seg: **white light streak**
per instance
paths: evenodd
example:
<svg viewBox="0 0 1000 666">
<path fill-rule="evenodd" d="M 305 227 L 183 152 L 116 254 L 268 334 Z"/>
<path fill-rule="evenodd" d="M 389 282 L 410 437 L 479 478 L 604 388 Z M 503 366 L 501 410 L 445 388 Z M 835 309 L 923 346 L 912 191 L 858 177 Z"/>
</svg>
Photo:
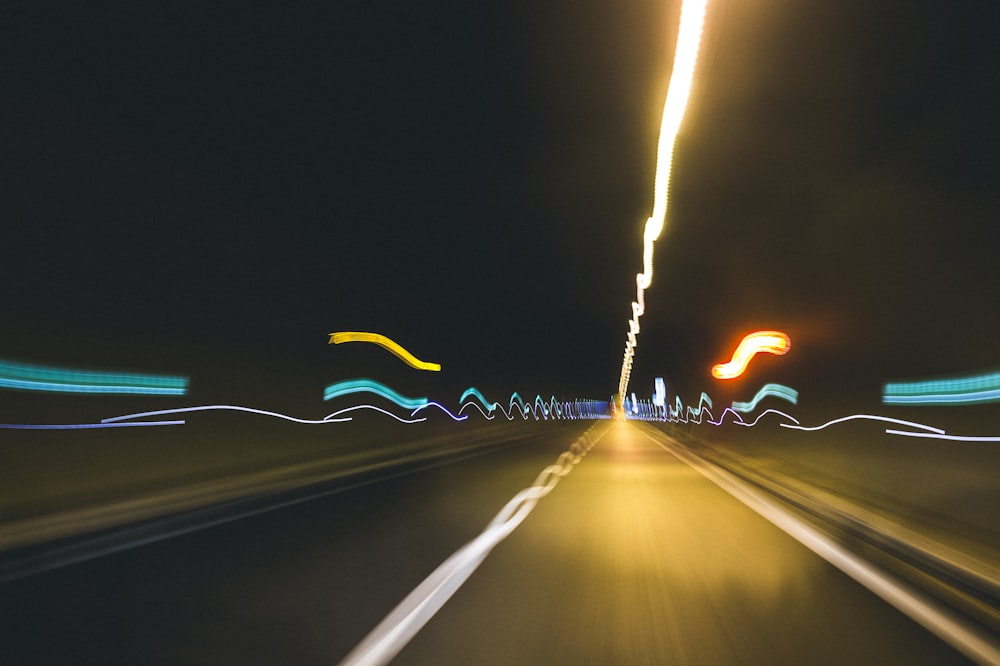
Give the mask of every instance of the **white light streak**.
<svg viewBox="0 0 1000 666">
<path fill-rule="evenodd" d="M 886 434 L 900 435 L 904 436 L 935 439 L 952 441 L 975 442 L 1000 442 L 1000 436 L 969 436 L 951 435 L 942 433 L 928 432 L 913 432 L 890 429 L 886 429 Z"/>
<path fill-rule="evenodd" d="M 468 415 L 456 415 L 451 412 L 445 407 L 439 403 L 434 401 L 431 401 L 418 407 L 411 412 L 411 417 L 416 415 L 419 412 L 428 407 L 433 406 L 437 407 L 455 421 L 463 421 L 468 419 Z"/>
<path fill-rule="evenodd" d="M 102 419 L 101 423 L 112 423 L 153 416 L 204 411 L 237 411 L 258 414 L 303 424 L 322 424 L 351 421 L 351 418 L 337 419 L 332 415 L 320 420 L 301 419 L 280 413 L 233 405 L 208 405 L 200 406 L 151 411 L 132 414 Z"/>
<path fill-rule="evenodd" d="M 637 292 L 636 301 L 632 303 L 633 315 L 629 325 L 619 384 L 618 395 L 624 397 L 628 386 L 639 329 L 639 319 L 645 312 L 644 291 L 652 284 L 654 243 L 662 231 L 666 218 L 674 146 L 689 98 L 701 39 L 707 0 L 685 0 L 682 5 L 679 30 L 671 76 L 661 121 L 654 185 L 654 199 L 652 215 L 646 221 L 643 234 L 643 272 L 636 275 Z"/>
<path fill-rule="evenodd" d="M 73 424 L 0 424 L 0 429 L 37 430 L 64 430 L 93 429 L 123 427 L 157 426 L 181 425 L 185 424 L 185 420 L 172 420 L 168 421 L 154 421 L 95 423 Z"/>
<path fill-rule="evenodd" d="M 363 409 L 372 410 L 389 416 L 402 423 L 408 424 L 424 422 L 427 419 L 423 417 L 416 419 L 406 419 L 378 406 L 366 404 L 361 404 L 341 409 L 323 418 L 323 422 L 350 421 L 352 418 L 337 418 L 342 415 L 351 412 Z"/>
</svg>

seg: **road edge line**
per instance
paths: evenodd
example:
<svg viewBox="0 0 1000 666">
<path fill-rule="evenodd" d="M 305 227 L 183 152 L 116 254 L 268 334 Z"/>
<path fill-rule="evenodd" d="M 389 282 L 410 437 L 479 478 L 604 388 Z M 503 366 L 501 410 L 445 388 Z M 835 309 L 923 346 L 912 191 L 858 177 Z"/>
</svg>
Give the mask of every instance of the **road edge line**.
<svg viewBox="0 0 1000 666">
<path fill-rule="evenodd" d="M 683 462 L 825 560 L 966 656 L 982 664 L 1000 664 L 1000 648 L 982 632 L 964 622 L 946 607 L 879 567 L 861 558 L 781 507 L 776 502 L 728 472 L 685 449 L 666 434 L 657 432 L 656 437 L 640 426 L 639 431 L 661 448 Z"/>
</svg>

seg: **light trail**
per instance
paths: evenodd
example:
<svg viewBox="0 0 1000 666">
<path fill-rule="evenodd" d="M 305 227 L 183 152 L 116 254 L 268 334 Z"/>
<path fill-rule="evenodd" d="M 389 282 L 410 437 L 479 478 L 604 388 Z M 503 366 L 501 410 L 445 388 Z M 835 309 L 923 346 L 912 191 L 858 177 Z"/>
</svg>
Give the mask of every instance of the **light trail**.
<svg viewBox="0 0 1000 666">
<path fill-rule="evenodd" d="M 787 401 L 793 404 L 797 404 L 798 392 L 790 387 L 775 383 L 768 383 L 761 388 L 749 402 L 732 402 L 732 409 L 742 413 L 748 413 L 753 411 L 764 398 L 769 397 L 776 397 Z"/>
<path fill-rule="evenodd" d="M 644 291 L 651 286 L 653 273 L 653 251 L 654 243 L 661 233 L 666 219 L 674 146 L 689 98 L 701 39 L 707 0 L 685 0 L 682 5 L 679 29 L 672 70 L 661 121 L 654 181 L 654 199 L 652 213 L 645 223 L 643 234 L 643 272 L 636 275 L 636 301 L 632 303 L 632 317 L 628 324 L 627 337 L 617 395 L 621 401 L 626 394 L 632 367 L 632 361 L 640 330 L 639 319 L 645 312 Z"/>
<path fill-rule="evenodd" d="M 423 422 L 427 420 L 423 417 L 416 419 L 405 419 L 387 410 L 380 407 L 368 404 L 359 404 L 336 411 L 324 418 L 323 422 L 344 421 L 351 421 L 351 418 L 341 419 L 340 416 L 344 414 L 364 409 L 378 412 L 388 416 L 404 424 L 410 424 Z"/>
<path fill-rule="evenodd" d="M 441 364 L 421 361 L 400 345 L 386 336 L 380 334 L 363 332 L 337 332 L 329 334 L 330 338 L 328 344 L 340 344 L 348 342 L 361 342 L 372 343 L 382 347 L 395 355 L 413 368 L 428 371 L 441 371 Z"/>
<path fill-rule="evenodd" d="M 748 423 L 742 420 L 733 422 L 737 425 L 749 427 L 755 427 L 763 417 L 769 414 L 775 414 L 788 419 L 792 422 L 797 425 L 800 423 L 797 419 L 786 413 L 772 408 L 770 408 L 760 413 L 752 422 Z"/>
<path fill-rule="evenodd" d="M 963 436 L 932 432 L 916 432 L 902 431 L 891 429 L 886 429 L 886 434 L 898 435 L 919 438 L 926 438 L 950 441 L 975 442 L 1000 442 L 1000 436 Z"/>
<path fill-rule="evenodd" d="M 418 407 L 412 411 L 411 416 L 412 417 L 425 408 L 433 406 L 438 408 L 455 421 L 464 421 L 468 419 L 467 415 L 463 416 L 454 414 L 440 403 L 433 401 L 427 403 Z"/>
<path fill-rule="evenodd" d="M 184 377 L 60 368 L 0 360 L 0 387 L 20 390 L 65 393 L 92 394 L 165 395 L 177 396 L 186 394 L 188 380 Z"/>
<path fill-rule="evenodd" d="M 777 355 L 785 355 L 792 345 L 789 336 L 783 332 L 775 331 L 758 331 L 747 335 L 740 341 L 729 362 L 715 365 L 711 370 L 712 376 L 718 379 L 733 379 L 742 376 L 753 357 L 760 353 L 769 353 Z"/>
<path fill-rule="evenodd" d="M 876 415 L 860 414 L 856 414 L 848 416 L 837 418 L 818 426 L 808 427 L 797 425 L 780 424 L 782 427 L 810 432 L 822 430 L 832 425 L 855 420 L 870 420 L 896 424 L 906 426 L 939 434 L 945 434 L 944 430 L 915 422 L 898 419 Z"/>
<path fill-rule="evenodd" d="M 171 421 L 160 421 L 124 422 L 72 424 L 0 424 L 0 429 L 35 430 L 66 430 L 126 427 L 157 426 L 182 425 L 186 423 L 184 420 L 173 420 Z"/>
<path fill-rule="evenodd" d="M 724 422 L 727 413 L 732 414 L 735 420 L 734 422 L 738 424 L 745 424 L 745 422 L 740 414 L 732 409 L 731 407 L 726 407 L 722 412 L 718 420 L 716 421 L 709 420 L 708 423 L 717 426 L 721 426 Z"/>
<path fill-rule="evenodd" d="M 459 400 L 460 404 L 465 402 L 467 398 L 472 397 L 476 398 L 483 406 L 487 410 L 491 412 L 499 406 L 499 403 L 488 401 L 482 393 L 476 387 L 470 387 L 463 392 Z"/>
<path fill-rule="evenodd" d="M 496 417 L 492 410 L 488 412 L 483 410 L 481 406 L 475 402 L 470 401 L 461 405 L 461 406 L 458 412 L 460 416 L 465 409 L 470 406 L 475 408 L 488 420 L 492 420 Z"/>
<path fill-rule="evenodd" d="M 702 412 L 703 406 L 707 404 L 708 408 L 713 408 L 713 404 L 711 398 L 703 391 L 700 395 L 697 407 L 693 411 L 696 417 Z M 689 405 L 687 410 L 693 410 Z"/>
<path fill-rule="evenodd" d="M 110 424 L 153 416 L 158 416 L 206 411 L 233 411 L 257 414 L 303 424 L 324 424 L 349 421 L 352 419 L 334 419 L 329 417 L 318 420 L 302 419 L 276 412 L 234 405 L 206 405 L 199 406 L 150 411 L 130 414 L 102 419 L 101 424 Z"/>
<path fill-rule="evenodd" d="M 977 375 L 906 382 L 893 382 L 884 384 L 882 400 L 884 404 L 921 406 L 940 405 L 956 405 L 979 404 L 1000 401 L 1000 371 Z"/>
<path fill-rule="evenodd" d="M 403 408 L 414 409 L 428 403 L 428 399 L 424 397 L 416 398 L 409 398 L 402 395 L 390 388 L 374 380 L 362 378 L 338 382 L 327 387 L 324 391 L 324 400 L 330 400 L 342 396 L 362 392 L 372 393 L 391 401 Z"/>
</svg>

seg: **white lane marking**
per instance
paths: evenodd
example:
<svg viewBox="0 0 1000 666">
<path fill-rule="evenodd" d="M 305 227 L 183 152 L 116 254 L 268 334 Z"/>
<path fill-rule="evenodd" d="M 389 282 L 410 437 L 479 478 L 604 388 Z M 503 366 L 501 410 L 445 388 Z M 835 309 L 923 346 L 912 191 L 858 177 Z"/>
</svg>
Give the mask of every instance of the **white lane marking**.
<svg viewBox="0 0 1000 666">
<path fill-rule="evenodd" d="M 975 629 L 953 612 L 912 586 L 859 557 L 782 508 L 761 491 L 756 490 L 728 472 L 673 444 L 666 435 L 656 438 L 644 429 L 639 429 L 643 434 L 666 451 L 685 463 L 834 566 L 917 622 L 971 659 L 984 664 L 1000 664 L 1000 647 L 986 634 Z"/>
<path fill-rule="evenodd" d="M 565 476 L 608 431 L 603 421 L 592 426 L 565 451 L 559 456 L 556 463 L 543 469 L 532 485 L 516 494 L 502 509 L 480 535 L 456 551 L 421 583 L 348 654 L 340 664 L 345 666 L 386 664 L 395 657 L 451 597 L 481 564 L 492 549 L 509 535 L 527 517 L 539 500 L 553 490 L 561 477 Z"/>
</svg>

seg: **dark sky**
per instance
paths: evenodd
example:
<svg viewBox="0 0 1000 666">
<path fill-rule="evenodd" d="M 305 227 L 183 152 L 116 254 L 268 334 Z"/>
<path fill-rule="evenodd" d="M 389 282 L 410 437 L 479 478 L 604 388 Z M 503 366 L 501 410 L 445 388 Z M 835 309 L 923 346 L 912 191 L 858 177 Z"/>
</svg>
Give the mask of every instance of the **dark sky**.
<svg viewBox="0 0 1000 666">
<path fill-rule="evenodd" d="M 673 51 L 679 4 L 648 2 L 538 1 L 527 2 L 189 3 L 10 3 L 3 13 L 0 121 L 0 212 L 3 222 L 1 357 L 86 368 L 105 367 L 188 374 L 198 399 L 237 401 L 248 384 L 294 401 L 319 399 L 324 383 L 366 375 L 444 400 L 471 384 L 498 391 L 605 397 L 615 389 L 641 254 L 641 227 L 651 208 L 655 141 Z M 1000 129 L 998 10 L 993 2 L 757 2 L 711 1 L 694 91 L 677 148 L 667 228 L 659 243 L 633 378 L 638 393 L 651 393 L 653 376 L 664 375 L 682 391 L 719 390 L 707 373 L 751 327 L 786 329 L 794 343 L 788 357 L 763 359 L 755 379 L 804 386 L 875 387 L 886 379 L 1000 367 L 1000 244 Z M 438 377 L 404 368 L 380 350 L 326 346 L 326 334 L 340 329 L 382 332 L 445 369 Z"/>
</svg>

